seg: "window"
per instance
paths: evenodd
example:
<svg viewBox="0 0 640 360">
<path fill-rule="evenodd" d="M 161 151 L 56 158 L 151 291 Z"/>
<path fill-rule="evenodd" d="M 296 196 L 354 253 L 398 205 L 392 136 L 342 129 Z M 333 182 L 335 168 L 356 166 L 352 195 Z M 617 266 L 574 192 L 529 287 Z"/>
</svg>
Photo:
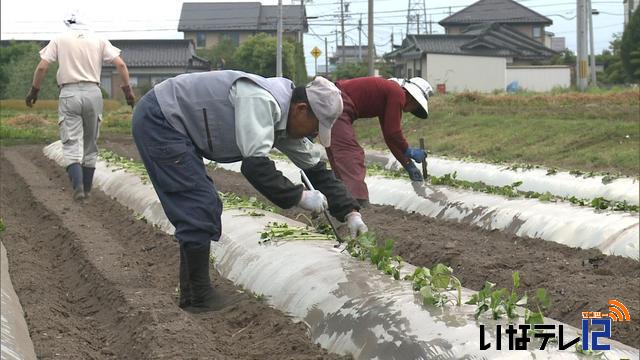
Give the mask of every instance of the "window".
<svg viewBox="0 0 640 360">
<path fill-rule="evenodd" d="M 532 30 L 533 36 L 534 38 L 538 38 L 542 37 L 542 27 L 536 26 L 534 26 Z"/>
<path fill-rule="evenodd" d="M 221 38 L 229 40 L 232 44 L 232 45 L 237 46 L 239 45 L 240 35 L 240 33 L 238 32 L 226 32 L 221 34 Z"/>
<path fill-rule="evenodd" d="M 196 47 L 198 48 L 202 48 L 206 47 L 206 34 L 203 32 L 197 32 L 196 35 Z"/>
<path fill-rule="evenodd" d="M 413 69 L 409 68 L 408 70 L 407 68 L 407 76 L 408 74 L 407 78 L 412 78 L 413 76 Z"/>
</svg>

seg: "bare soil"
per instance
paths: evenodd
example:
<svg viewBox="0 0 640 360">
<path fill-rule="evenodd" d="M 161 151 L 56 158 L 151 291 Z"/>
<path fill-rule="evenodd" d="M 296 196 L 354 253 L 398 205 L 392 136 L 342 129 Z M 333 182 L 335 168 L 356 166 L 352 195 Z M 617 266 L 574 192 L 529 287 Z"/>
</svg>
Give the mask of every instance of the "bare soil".
<svg viewBox="0 0 640 360">
<path fill-rule="evenodd" d="M 12 281 L 21 302 L 38 359 L 340 359 L 311 342 L 305 324 L 292 322 L 290 318 L 247 293 L 242 292 L 240 302 L 222 311 L 202 314 L 190 314 L 177 307 L 178 246 L 172 237 L 135 218 L 132 212 L 97 190 L 86 205 L 72 203 L 65 170 L 43 156 L 41 146 L 3 147 L 0 159 L 0 214 L 6 227 L 0 238 L 7 250 Z M 222 292 L 229 294 L 243 291 L 212 272 L 213 281 Z"/>
<path fill-rule="evenodd" d="M 172 237 L 135 218 L 131 212 L 97 190 L 85 206 L 72 203 L 65 171 L 42 155 L 41 146 L 3 147 L 0 162 L 0 214 L 7 228 L 0 236 L 7 249 L 11 276 L 25 312 L 28 325 L 39 358 L 94 359 L 198 358 L 233 359 L 339 359 L 311 343 L 306 326 L 293 323 L 289 317 L 244 292 L 238 304 L 219 312 L 197 315 L 186 313 L 177 307 L 178 247 Z M 640 263 L 626 258 L 603 255 L 596 250 L 576 249 L 538 239 L 522 238 L 452 222 L 431 219 L 417 214 L 408 214 L 387 206 L 372 206 L 362 211 L 367 225 L 381 237 L 395 240 L 395 251 L 408 262 L 418 266 L 431 266 L 439 262 L 450 265 L 465 287 L 479 290 L 487 279 L 510 289 L 512 271 L 520 270 L 522 290 L 531 293 L 540 287 L 546 288 L 552 297 L 552 307 L 545 315 L 579 327 L 582 311 L 607 311 L 607 301 L 615 297 L 627 305 L 633 321 L 613 323 L 613 338 L 634 347 L 640 342 L 640 323 L 633 315 L 640 313 Z M 218 169 L 210 172 L 218 190 L 265 200 L 240 174 Z M 140 160 L 130 138 L 103 138 L 101 147 Z M 212 272 L 213 282 L 226 294 L 243 291 Z M 294 217 L 300 213 L 300 209 L 280 210 L 283 215 Z"/>
</svg>

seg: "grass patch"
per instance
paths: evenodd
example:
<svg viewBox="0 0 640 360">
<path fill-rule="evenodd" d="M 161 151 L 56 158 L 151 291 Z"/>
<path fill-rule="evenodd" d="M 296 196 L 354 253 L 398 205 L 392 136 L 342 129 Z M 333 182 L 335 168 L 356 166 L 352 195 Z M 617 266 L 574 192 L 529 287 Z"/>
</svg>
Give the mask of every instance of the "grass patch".
<svg viewBox="0 0 640 360">
<path fill-rule="evenodd" d="M 0 137 L 3 145 L 10 145 L 28 143 L 49 143 L 59 138 L 57 121 L 58 123 L 57 100 L 39 100 L 33 108 L 27 108 L 23 100 L 0 100 Z M 128 106 L 124 106 L 119 102 L 112 100 L 105 100 L 105 104 L 101 126 L 101 134 L 115 134 L 122 135 L 131 133 L 131 123 L 132 109 Z"/>
<path fill-rule="evenodd" d="M 425 138 L 429 151 L 439 155 L 463 158 L 472 157 L 480 161 L 503 163 L 531 163 L 553 168 L 620 173 L 632 176 L 640 175 L 640 159 L 638 152 L 640 145 L 640 98 L 638 90 L 615 90 L 606 92 L 543 94 L 534 93 L 489 95 L 476 93 L 464 93 L 434 97 L 430 102 L 430 119 L 423 120 L 404 114 L 402 126 L 407 139 L 413 146 L 417 146 L 421 137 Z M 362 146 L 386 149 L 377 120 L 361 119 L 354 124 Z"/>
</svg>

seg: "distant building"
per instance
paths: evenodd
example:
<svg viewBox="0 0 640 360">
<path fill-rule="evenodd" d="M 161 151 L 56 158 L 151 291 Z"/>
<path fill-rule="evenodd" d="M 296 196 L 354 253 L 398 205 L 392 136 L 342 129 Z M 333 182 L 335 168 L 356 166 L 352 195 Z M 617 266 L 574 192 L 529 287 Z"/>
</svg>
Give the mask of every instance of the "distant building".
<svg viewBox="0 0 640 360">
<path fill-rule="evenodd" d="M 547 44 L 547 34 L 544 28 L 553 24 L 552 20 L 540 14 L 513 0 L 480 0 L 440 21 L 439 24 L 445 28 L 446 34 L 452 35 L 457 34 L 461 34 L 469 25 L 491 23 L 507 24 L 512 28 L 533 39 L 543 44 Z"/>
<path fill-rule="evenodd" d="M 141 91 L 148 90 L 161 81 L 184 73 L 199 72 L 212 70 L 210 62 L 196 55 L 194 43 L 190 40 L 178 39 L 170 39 L 168 40 L 112 40 L 111 43 L 122 51 L 121 56 L 127 65 L 129 72 L 131 85 Z M 101 76 L 101 87 L 112 97 L 118 98 L 122 96 L 120 89 L 121 81 L 115 68 L 111 63 L 104 63 Z"/>
<path fill-rule="evenodd" d="M 640 0 L 623 0 L 624 8 L 624 25 L 626 26 L 634 12 L 637 10 L 639 3 L 640 5 Z"/>
<path fill-rule="evenodd" d="M 367 62 L 368 56 L 368 46 L 356 46 L 337 46 L 337 48 L 333 55 L 334 56 L 329 57 L 329 64 L 335 65 L 343 63 L 354 63 Z M 374 50 L 374 58 L 376 58 L 375 48 Z"/>
<path fill-rule="evenodd" d="M 131 84 L 136 89 L 136 94 L 140 96 L 154 85 L 168 78 L 186 73 L 207 71 L 211 70 L 211 64 L 205 59 L 198 57 L 195 53 L 195 47 L 192 41 L 181 39 L 169 39 L 165 40 L 109 40 L 113 45 L 121 50 L 121 56 L 127 65 Z M 120 89 L 121 79 L 112 63 L 103 63 L 100 81 L 101 88 L 112 98 L 124 98 Z M 13 42 L 31 42 L 38 43 L 41 48 L 47 45 L 50 41 L 36 40 L 1 40 L 0 47 L 8 46 Z"/>
<path fill-rule="evenodd" d="M 549 47 L 553 50 L 557 52 L 560 52 L 566 49 L 566 42 L 564 37 L 552 37 L 550 40 L 551 42 Z"/>
<path fill-rule="evenodd" d="M 278 13 L 278 6 L 269 6 L 263 5 L 259 2 L 227 2 L 205 3 L 183 3 L 177 31 L 184 32 L 184 38 L 193 40 L 197 49 L 212 48 L 223 38 L 229 39 L 234 45 L 238 45 L 244 41 L 250 36 L 259 33 L 265 33 L 275 36 L 277 32 Z M 302 43 L 303 34 L 308 31 L 305 6 L 301 5 L 283 5 L 283 37 Z"/>
<path fill-rule="evenodd" d="M 504 90 L 507 84 L 522 79 L 518 86 L 532 90 L 549 90 L 555 86 L 570 86 L 569 67 L 536 66 L 547 62 L 558 53 L 507 24 L 493 23 L 470 25 L 460 33 L 452 35 L 437 34 L 425 35 L 407 35 L 400 48 L 383 56 L 394 63 L 394 75 L 398 77 L 407 77 L 420 76 L 426 78 L 434 86 L 440 85 L 448 91 L 461 91 L 465 90 L 482 91 Z"/>
</svg>

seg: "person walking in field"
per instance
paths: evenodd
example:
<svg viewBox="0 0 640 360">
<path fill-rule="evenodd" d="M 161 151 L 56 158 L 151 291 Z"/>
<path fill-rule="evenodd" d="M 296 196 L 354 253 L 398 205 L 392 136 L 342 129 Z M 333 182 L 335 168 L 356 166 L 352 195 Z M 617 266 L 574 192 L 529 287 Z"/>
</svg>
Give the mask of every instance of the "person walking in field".
<svg viewBox="0 0 640 360">
<path fill-rule="evenodd" d="M 343 107 L 340 92 L 333 83 L 319 76 L 305 86 L 294 87 L 290 80 L 283 78 L 266 78 L 238 71 L 226 70 L 185 74 L 163 81 L 142 97 L 133 114 L 132 131 L 135 142 L 153 185 L 168 218 L 175 227 L 175 234 L 180 246 L 180 293 L 179 306 L 193 312 L 221 309 L 235 302 L 234 297 L 224 297 L 212 287 L 209 274 L 210 241 L 218 241 L 221 235 L 221 220 L 222 204 L 212 180 L 207 174 L 202 157 L 222 163 L 242 161 L 241 172 L 258 191 L 279 207 L 290 208 L 296 205 L 307 210 L 318 213 L 327 210 L 340 221 L 346 221 L 352 236 L 366 232 L 367 228 L 359 212 L 359 204 L 320 159 L 320 155 L 308 138 L 318 136 L 321 144 L 328 147 L 331 142 L 331 128 Z M 316 190 L 304 190 L 303 185 L 295 185 L 278 170 L 268 156 L 273 146 L 286 154 L 293 163 L 304 171 Z"/>
<path fill-rule="evenodd" d="M 420 163 L 426 158 L 426 151 L 409 146 L 401 128 L 402 112 L 409 112 L 420 118 L 428 118 L 428 99 L 433 91 L 431 86 L 425 79 L 418 77 L 407 79 L 385 79 L 378 77 L 364 77 L 345 80 L 338 80 L 335 85 L 341 90 L 344 107 L 343 111 L 332 129 L 332 142 L 330 147 L 325 149 L 332 168 L 338 179 L 342 180 L 347 188 L 363 207 L 369 205 L 369 195 L 367 186 L 364 180 L 366 173 L 364 150 L 358 143 L 353 126 L 354 121 L 359 118 L 368 118 L 377 117 L 387 146 L 395 157 L 404 167 L 412 181 L 423 181 L 422 175 L 413 161 Z"/>
<path fill-rule="evenodd" d="M 41 59 L 35 70 L 31 88 L 25 99 L 27 107 L 31 107 L 36 103 L 41 84 L 51 63 L 58 61 L 59 67 L 56 78 L 60 89 L 58 109 L 59 113 L 58 125 L 66 168 L 72 184 L 74 200 L 80 201 L 88 197 L 91 190 L 98 150 L 96 142 L 99 134 L 99 128 L 103 110 L 103 102 L 101 90 L 99 86 L 103 60 L 115 65 L 123 85 L 121 86 L 128 104 L 133 107 L 135 100 L 134 94 L 129 84 L 129 73 L 126 65 L 120 56 L 120 50 L 112 45 L 108 40 L 99 37 L 89 30 L 87 26 L 78 20 L 74 13 L 65 18 L 64 22 L 67 26 L 68 30 L 54 38 L 40 52 Z"/>
</svg>

